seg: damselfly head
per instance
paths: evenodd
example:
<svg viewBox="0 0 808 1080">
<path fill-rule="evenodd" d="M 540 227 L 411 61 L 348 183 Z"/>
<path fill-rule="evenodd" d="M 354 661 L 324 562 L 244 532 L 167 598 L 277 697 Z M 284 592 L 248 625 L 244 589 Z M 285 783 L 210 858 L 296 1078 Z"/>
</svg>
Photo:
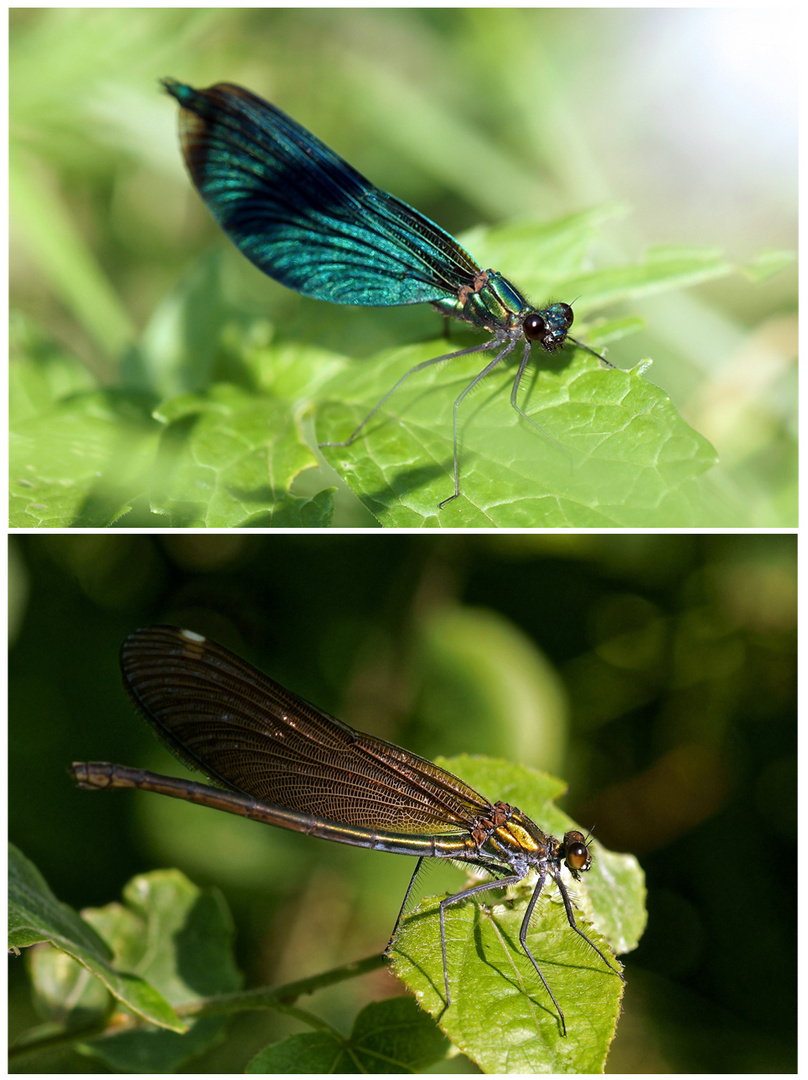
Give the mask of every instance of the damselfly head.
<svg viewBox="0 0 808 1080">
<path fill-rule="evenodd" d="M 568 831 L 564 837 L 560 855 L 573 876 L 576 880 L 580 880 L 580 873 L 588 871 L 591 867 L 592 857 L 583 834 L 578 831 Z"/>
</svg>

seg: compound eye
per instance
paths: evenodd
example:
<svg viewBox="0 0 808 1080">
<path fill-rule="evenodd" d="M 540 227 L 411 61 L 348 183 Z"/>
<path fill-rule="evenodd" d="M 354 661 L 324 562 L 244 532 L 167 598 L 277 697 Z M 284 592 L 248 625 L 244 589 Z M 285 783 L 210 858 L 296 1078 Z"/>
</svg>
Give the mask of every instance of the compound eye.
<svg viewBox="0 0 808 1080">
<path fill-rule="evenodd" d="M 574 319 L 574 314 L 571 306 L 565 303 L 560 303 L 556 305 L 565 323 L 565 330 L 572 326 Z"/>
<path fill-rule="evenodd" d="M 540 341 L 547 331 L 547 325 L 544 319 L 536 313 L 532 313 L 523 320 L 523 331 L 526 339 L 530 342 Z"/>
<path fill-rule="evenodd" d="M 588 868 L 590 860 L 589 852 L 587 846 L 581 842 L 574 842 L 568 845 L 565 855 L 565 860 L 570 868 L 575 871 L 580 871 Z"/>
</svg>

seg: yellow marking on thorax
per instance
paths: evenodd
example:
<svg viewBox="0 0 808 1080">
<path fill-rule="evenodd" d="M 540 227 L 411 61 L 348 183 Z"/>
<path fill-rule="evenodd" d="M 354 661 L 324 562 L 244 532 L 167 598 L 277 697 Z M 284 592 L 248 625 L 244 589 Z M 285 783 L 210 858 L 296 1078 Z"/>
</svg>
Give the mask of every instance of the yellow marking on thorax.
<svg viewBox="0 0 808 1080">
<path fill-rule="evenodd" d="M 535 839 L 529 832 L 516 822 L 512 820 L 496 830 L 495 835 L 499 836 L 504 844 L 509 847 L 531 852 L 539 851 L 539 846 Z"/>
</svg>

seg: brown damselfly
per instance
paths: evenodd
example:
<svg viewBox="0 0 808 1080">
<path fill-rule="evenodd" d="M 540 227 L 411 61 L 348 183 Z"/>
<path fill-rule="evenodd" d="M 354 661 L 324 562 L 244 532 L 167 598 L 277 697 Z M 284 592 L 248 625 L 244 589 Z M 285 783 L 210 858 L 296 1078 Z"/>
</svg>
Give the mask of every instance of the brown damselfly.
<svg viewBox="0 0 808 1080">
<path fill-rule="evenodd" d="M 575 880 L 592 865 L 585 835 L 570 829 L 561 841 L 547 834 L 518 809 L 502 801 L 492 803 L 451 773 L 404 749 L 354 729 L 293 694 L 225 648 L 192 631 L 158 626 L 136 631 L 123 643 L 120 660 L 126 687 L 145 719 L 175 756 L 191 769 L 203 773 L 213 786 L 103 762 L 74 763 L 70 771 L 83 789 L 136 788 L 159 793 L 325 839 L 419 858 L 391 936 L 391 945 L 424 858 L 441 858 L 478 867 L 496 879 L 474 885 L 439 901 L 440 929 L 446 1009 L 451 1005 L 445 934 L 445 909 L 488 890 L 516 885 L 533 869 L 538 876 L 519 931 L 520 943 L 558 1012 L 563 1035 L 567 1033 L 564 1015 L 526 941 L 531 917 L 548 876 L 557 884 L 570 926 L 617 975 L 621 974 L 577 925 L 561 870 L 565 865 Z"/>
</svg>

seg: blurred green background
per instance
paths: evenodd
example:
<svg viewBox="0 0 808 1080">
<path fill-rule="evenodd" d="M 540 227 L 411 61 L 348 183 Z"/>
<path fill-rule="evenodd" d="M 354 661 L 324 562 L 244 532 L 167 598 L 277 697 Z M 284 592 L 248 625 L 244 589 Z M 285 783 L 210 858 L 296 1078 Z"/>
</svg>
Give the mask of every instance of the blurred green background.
<svg viewBox="0 0 808 1080">
<path fill-rule="evenodd" d="M 177 865 L 196 882 L 220 886 L 235 915 L 238 962 L 250 986 L 275 985 L 375 953 L 386 945 L 413 864 L 409 859 L 331 844 L 138 792 L 92 793 L 74 789 L 64 770 L 72 760 L 97 759 L 177 773 L 180 769 L 135 716 L 120 683 L 117 656 L 122 639 L 137 626 L 161 621 L 188 626 L 221 641 L 303 696 L 350 722 L 426 756 L 464 752 L 506 758 L 554 772 L 570 783 L 563 808 L 610 848 L 636 853 L 647 875 L 649 924 L 638 950 L 628 956 L 625 1007 L 608 1066 L 615 1072 L 790 1072 L 796 1068 L 796 536 L 783 535 L 486 536 L 140 535 L 12 536 L 9 561 L 10 655 L 9 825 L 11 838 L 38 866 L 59 898 L 79 908 L 112 902 L 133 873 Z M 293 1021 L 267 1012 L 234 1017 L 227 1043 L 198 1061 L 195 1071 L 238 1071 L 263 1044 L 293 1029 Z M 318 994 L 309 1005 L 345 1030 L 363 1000 L 397 992 L 393 977 L 384 971 Z M 10 958 L 11 1038 L 34 1023 L 23 958 Z M 87 1059 L 68 1054 L 24 1061 L 30 1071 L 98 1071 Z M 458 886 L 460 872 L 438 865 L 422 879 L 426 894 Z"/>
<path fill-rule="evenodd" d="M 175 104 L 158 91 L 157 79 L 168 74 L 201 86 L 224 80 L 239 82 L 279 104 L 380 185 L 407 200 L 456 235 L 471 226 L 525 218 L 543 220 L 618 201 L 629 213 L 606 224 L 592 267 L 637 262 L 649 247 L 668 244 L 718 247 L 741 265 L 767 249 L 796 248 L 796 41 L 788 10 L 698 9 L 227 10 L 225 9 L 19 9 L 11 13 L 11 310 L 15 360 L 45 364 L 53 352 L 73 356 L 77 369 L 52 367 L 64 393 L 96 385 L 181 389 L 224 377 L 233 324 L 247 326 L 254 339 L 311 343 L 361 359 L 387 346 L 423 340 L 435 333 L 435 314 L 425 304 L 403 309 L 347 310 L 301 298 L 260 275 L 220 235 L 188 183 L 177 147 Z M 648 296 L 624 313 L 643 316 L 648 330 L 612 348 L 610 359 L 623 368 L 653 356 L 649 378 L 666 390 L 688 421 L 717 447 L 727 499 L 746 508 L 753 525 L 796 524 L 796 270 L 757 284 L 736 275 L 672 295 Z M 369 525 L 374 521 L 343 488 L 336 523 Z M 310 473 L 299 479 L 300 493 L 319 491 L 324 479 Z M 124 524 L 162 523 L 142 505 Z M 22 409 L 37 409 L 36 393 L 29 387 L 15 400 Z"/>
</svg>

